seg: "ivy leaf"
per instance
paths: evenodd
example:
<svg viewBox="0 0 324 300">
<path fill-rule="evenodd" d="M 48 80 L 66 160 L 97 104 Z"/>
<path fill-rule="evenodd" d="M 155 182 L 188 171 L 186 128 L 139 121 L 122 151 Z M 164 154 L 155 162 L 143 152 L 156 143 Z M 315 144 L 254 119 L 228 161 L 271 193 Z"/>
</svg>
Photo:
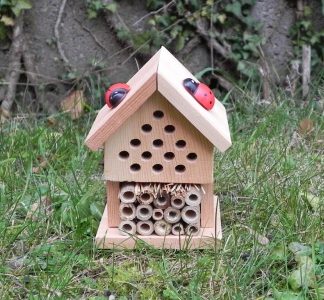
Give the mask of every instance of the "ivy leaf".
<svg viewBox="0 0 324 300">
<path fill-rule="evenodd" d="M 31 9 L 32 7 L 31 2 L 30 4 L 29 0 L 17 0 L 13 2 L 13 5 L 11 9 L 12 9 L 13 13 L 17 16 L 24 10 Z"/>
<path fill-rule="evenodd" d="M 9 26 L 14 26 L 14 22 L 13 18 L 9 17 L 5 15 L 1 17 L 0 22 L 2 22 L 4 25 Z"/>
<path fill-rule="evenodd" d="M 114 2 L 111 3 L 106 5 L 105 4 L 105 8 L 111 12 L 114 13 L 117 11 L 117 4 Z"/>
<path fill-rule="evenodd" d="M 239 1 L 235 1 L 235 2 L 231 4 L 227 4 L 225 8 L 226 11 L 231 13 L 235 15 L 235 16 L 239 18 L 242 17 L 242 13 L 241 8 L 242 10 L 241 3 Z"/>
</svg>

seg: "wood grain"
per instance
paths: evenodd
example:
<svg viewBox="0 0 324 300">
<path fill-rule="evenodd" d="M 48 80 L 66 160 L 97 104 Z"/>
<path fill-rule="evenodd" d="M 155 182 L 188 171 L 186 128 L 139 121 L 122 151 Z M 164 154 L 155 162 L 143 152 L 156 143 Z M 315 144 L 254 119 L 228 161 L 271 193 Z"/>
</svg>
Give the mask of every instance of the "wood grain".
<svg viewBox="0 0 324 300">
<path fill-rule="evenodd" d="M 109 220 L 108 226 L 111 227 L 118 227 L 120 222 L 121 222 L 119 211 L 120 201 L 118 198 L 119 190 L 119 182 L 107 181 L 106 184 L 107 200 L 107 204 L 109 208 L 107 214 L 108 222 Z"/>
</svg>

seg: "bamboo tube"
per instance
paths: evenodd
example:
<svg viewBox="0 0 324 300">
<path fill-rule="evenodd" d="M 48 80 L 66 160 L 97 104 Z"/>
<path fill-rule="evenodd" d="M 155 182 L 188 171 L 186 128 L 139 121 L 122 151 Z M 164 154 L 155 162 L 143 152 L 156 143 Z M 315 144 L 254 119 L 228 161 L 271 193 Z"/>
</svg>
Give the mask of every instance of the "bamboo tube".
<svg viewBox="0 0 324 300">
<path fill-rule="evenodd" d="M 146 204 L 147 205 L 152 203 L 153 201 L 153 193 L 149 191 L 145 191 L 141 193 L 138 197 L 138 202 L 142 204 Z"/>
<path fill-rule="evenodd" d="M 182 209 L 185 205 L 185 200 L 183 196 L 179 195 L 176 195 L 171 197 L 171 206 L 177 209 Z"/>
<path fill-rule="evenodd" d="M 151 235 L 153 233 L 154 229 L 153 222 L 151 221 L 139 221 L 136 226 L 138 234 L 145 236 Z"/>
<path fill-rule="evenodd" d="M 127 183 L 123 183 L 120 189 L 119 195 L 119 199 L 124 203 L 134 203 L 136 200 L 135 188 L 135 184 L 134 183 L 126 182 Z"/>
<path fill-rule="evenodd" d="M 162 220 L 163 218 L 163 210 L 161 209 L 153 209 L 153 213 L 152 216 L 153 220 L 158 221 L 158 220 Z"/>
<path fill-rule="evenodd" d="M 167 223 L 167 222 L 163 220 L 159 220 L 154 223 L 154 230 L 157 235 L 161 236 L 165 236 L 170 234 L 171 232 L 171 225 Z"/>
<path fill-rule="evenodd" d="M 185 198 L 185 203 L 190 206 L 199 206 L 201 202 L 202 199 L 202 195 L 201 190 L 199 190 L 195 188 L 191 187 L 189 191 L 186 193 Z"/>
<path fill-rule="evenodd" d="M 136 232 L 136 226 L 134 221 L 125 220 L 120 223 L 118 227 L 121 234 L 124 235 L 134 235 Z"/>
<path fill-rule="evenodd" d="M 133 220 L 135 218 L 136 214 L 136 208 L 134 204 L 131 204 L 121 203 L 119 207 L 119 211 L 121 220 Z"/>
<path fill-rule="evenodd" d="M 171 231 L 173 235 L 182 235 L 186 232 L 184 232 L 184 228 L 182 224 L 181 223 L 177 223 L 172 226 L 172 230 Z"/>
<path fill-rule="evenodd" d="M 181 214 L 180 210 L 173 207 L 168 207 L 164 212 L 164 220 L 168 223 L 173 224 L 179 222 L 181 218 Z"/>
<path fill-rule="evenodd" d="M 155 208 L 165 209 L 170 206 L 170 196 L 166 193 L 165 192 L 163 193 L 153 200 L 153 204 Z"/>
<path fill-rule="evenodd" d="M 136 210 L 136 216 L 139 220 L 144 221 L 149 220 L 152 216 L 153 210 L 151 206 L 150 205 L 146 205 L 142 204 L 138 206 Z"/>
<path fill-rule="evenodd" d="M 188 224 L 195 224 L 200 222 L 200 213 L 199 206 L 186 206 L 182 209 L 181 214 L 181 216 L 183 221 Z"/>
<path fill-rule="evenodd" d="M 190 224 L 186 226 L 185 230 L 185 234 L 188 235 L 194 236 L 199 234 L 200 228 L 199 224 Z"/>
</svg>

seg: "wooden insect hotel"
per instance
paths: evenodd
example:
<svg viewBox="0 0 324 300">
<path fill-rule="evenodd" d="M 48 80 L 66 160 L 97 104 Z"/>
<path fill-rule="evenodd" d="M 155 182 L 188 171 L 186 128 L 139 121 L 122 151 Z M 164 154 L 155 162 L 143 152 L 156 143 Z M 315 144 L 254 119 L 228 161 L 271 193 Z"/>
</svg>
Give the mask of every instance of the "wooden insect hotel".
<svg viewBox="0 0 324 300">
<path fill-rule="evenodd" d="M 226 112 L 221 102 L 217 101 L 211 110 L 206 110 L 184 89 L 183 82 L 185 78 L 195 78 L 168 50 L 162 47 L 128 82 L 130 89 L 124 100 L 117 107 L 110 109 L 106 104 L 100 111 L 86 139 L 86 144 L 92 151 L 104 147 L 104 179 L 106 183 L 107 203 L 96 237 L 96 243 L 99 248 L 125 247 L 132 248 L 138 239 L 159 248 L 205 248 L 217 239 L 222 239 L 219 204 L 213 193 L 213 154 L 214 146 L 222 152 L 231 146 L 231 141 Z"/>
</svg>

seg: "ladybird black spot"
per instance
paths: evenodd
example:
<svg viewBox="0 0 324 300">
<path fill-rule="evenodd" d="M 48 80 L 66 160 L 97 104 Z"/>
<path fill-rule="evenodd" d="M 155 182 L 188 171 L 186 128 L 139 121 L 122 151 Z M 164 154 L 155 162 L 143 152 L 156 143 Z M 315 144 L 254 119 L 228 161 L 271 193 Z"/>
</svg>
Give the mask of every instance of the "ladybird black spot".
<svg viewBox="0 0 324 300">
<path fill-rule="evenodd" d="M 204 94 L 205 98 L 207 95 L 208 94 Z"/>
<path fill-rule="evenodd" d="M 210 101 L 210 104 L 212 104 L 212 101 Z"/>
</svg>

